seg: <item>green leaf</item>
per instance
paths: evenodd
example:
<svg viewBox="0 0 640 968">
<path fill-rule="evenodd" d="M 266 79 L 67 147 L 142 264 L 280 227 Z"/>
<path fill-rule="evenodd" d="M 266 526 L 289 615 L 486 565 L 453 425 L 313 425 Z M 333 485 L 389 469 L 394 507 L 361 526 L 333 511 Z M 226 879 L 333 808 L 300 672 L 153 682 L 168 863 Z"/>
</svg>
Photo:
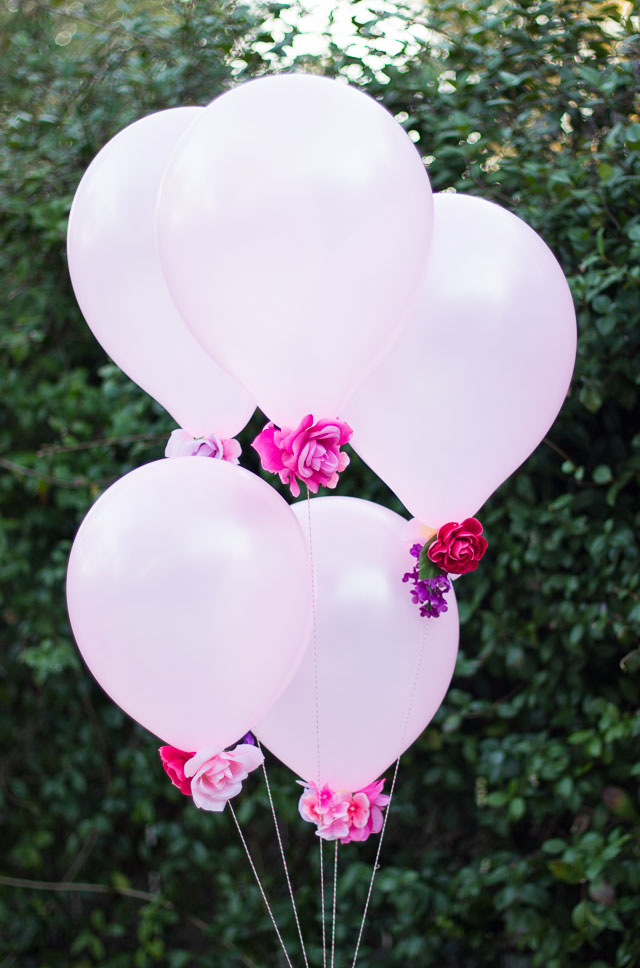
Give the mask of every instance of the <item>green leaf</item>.
<svg viewBox="0 0 640 968">
<path fill-rule="evenodd" d="M 609 484 L 613 479 L 613 475 L 611 469 L 606 465 L 598 465 L 594 470 L 592 476 L 595 483 L 600 484 Z"/>
<path fill-rule="evenodd" d="M 600 162 L 597 166 L 598 175 L 601 181 L 606 182 L 612 178 L 616 171 L 615 167 L 607 162 Z"/>
<path fill-rule="evenodd" d="M 602 393 L 599 387 L 589 383 L 581 388 L 579 396 L 580 400 L 589 412 L 594 414 L 598 412 L 602 406 L 603 400 Z"/>
<path fill-rule="evenodd" d="M 553 859 L 546 862 L 547 868 L 557 879 L 567 883 L 575 884 L 584 880 L 584 872 L 582 867 L 562 860 Z"/>
<path fill-rule="evenodd" d="M 431 578 L 439 576 L 443 574 L 442 569 L 435 565 L 428 556 L 428 551 L 430 547 L 436 539 L 435 536 L 423 545 L 420 553 L 418 573 L 420 580 L 427 580 Z"/>
</svg>

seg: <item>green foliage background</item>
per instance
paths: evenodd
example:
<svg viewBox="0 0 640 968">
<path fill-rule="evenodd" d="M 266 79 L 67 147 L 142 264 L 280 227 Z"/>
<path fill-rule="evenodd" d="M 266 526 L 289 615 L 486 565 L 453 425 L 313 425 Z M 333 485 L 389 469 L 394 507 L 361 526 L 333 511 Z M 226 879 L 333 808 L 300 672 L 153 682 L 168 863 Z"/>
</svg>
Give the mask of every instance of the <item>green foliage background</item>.
<svg viewBox="0 0 640 968">
<path fill-rule="evenodd" d="M 486 968 L 640 965 L 639 671 L 638 475 L 640 470 L 638 281 L 640 277 L 640 143 L 638 6 L 631 2 L 587 3 L 570 0 L 440 0 L 432 9 L 406 12 L 406 50 L 371 61 L 391 12 L 359 18 L 360 47 L 297 60 L 297 68 L 347 76 L 386 104 L 417 140 L 436 189 L 453 188 L 494 199 L 527 219 L 555 250 L 571 283 L 579 316 L 579 355 L 572 391 L 548 439 L 481 512 L 491 547 L 480 571 L 460 582 L 462 647 L 451 691 L 435 720 L 403 761 L 359 964 Z M 109 702 L 81 665 L 67 623 L 63 591 L 66 559 L 76 526 L 101 489 L 130 469 L 161 455 L 172 420 L 109 362 L 83 322 L 71 292 L 65 265 L 66 218 L 75 187 L 92 157 L 117 130 L 143 114 L 171 105 L 204 103 L 240 79 L 291 67 L 293 30 L 282 25 L 286 4 L 250 8 L 228 2 L 140 3 L 7 1 L 0 11 L 2 220 L 0 224 L 2 407 L 0 430 L 1 559 L 0 964 L 6 968 L 282 965 L 271 929 L 228 817 L 197 812 L 165 781 L 155 751 L 157 743 Z M 292 777 L 274 764 L 272 774 L 313 964 L 320 964 L 317 859 L 312 832 L 297 819 Z M 264 792 L 255 781 L 238 808 L 297 965 L 301 965 Z M 343 964 L 352 950 L 374 852 L 369 844 L 342 850 L 337 939 Z M 356 460 L 339 491 L 391 502 L 389 492 Z M 415 41 L 408 26 L 418 21 L 430 27 Z"/>
</svg>

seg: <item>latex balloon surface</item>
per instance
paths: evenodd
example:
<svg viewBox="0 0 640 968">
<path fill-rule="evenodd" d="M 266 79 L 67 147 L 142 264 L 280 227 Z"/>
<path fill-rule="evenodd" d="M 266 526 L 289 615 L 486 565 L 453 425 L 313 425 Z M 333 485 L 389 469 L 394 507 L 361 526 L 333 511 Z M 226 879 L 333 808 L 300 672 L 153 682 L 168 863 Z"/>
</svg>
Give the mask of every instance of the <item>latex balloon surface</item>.
<svg viewBox="0 0 640 968">
<path fill-rule="evenodd" d="M 354 429 L 353 447 L 417 518 L 433 527 L 472 516 L 492 493 L 533 451 L 553 423 L 569 388 L 576 352 L 576 321 L 571 295 L 561 268 L 546 244 L 527 224 L 498 205 L 474 197 L 446 193 L 435 196 L 435 227 L 429 267 L 418 305 L 398 343 L 370 375 L 348 403 L 343 414 Z"/>
<path fill-rule="evenodd" d="M 292 676 L 307 644 L 311 610 L 308 555 L 302 531 L 290 508 L 274 489 L 250 472 L 220 460 L 186 457 L 154 462 L 133 471 L 111 486 L 89 511 L 78 532 L 70 556 L 67 584 L 68 609 L 75 638 L 91 672 L 114 701 L 150 731 L 181 750 L 221 749 L 239 739 L 275 699 Z"/>
<path fill-rule="evenodd" d="M 160 253 L 171 292 L 190 329 L 209 353 L 252 392 L 262 410 L 280 426 L 296 426 L 308 412 L 319 418 L 337 418 L 348 395 L 396 340 L 424 275 L 431 233 L 432 199 L 429 181 L 417 150 L 401 127 L 377 101 L 338 81 L 311 75 L 291 74 L 263 78 L 238 86 L 209 105 L 180 141 L 170 161 L 161 190 L 157 219 Z"/>
<path fill-rule="evenodd" d="M 73 202 L 68 227 L 68 251 L 69 269 L 76 297 L 89 327 L 108 354 L 126 374 L 170 411 L 177 422 L 195 437 L 213 433 L 230 438 L 243 428 L 256 406 L 250 395 L 203 350 L 184 323 L 171 298 L 158 259 L 155 221 L 157 198 L 162 174 L 177 140 L 203 112 L 202 108 L 182 107 L 151 114 L 122 130 L 100 151 L 83 176 Z"/>
<path fill-rule="evenodd" d="M 289 687 L 254 728 L 263 743 L 301 778 L 354 792 L 374 780 L 414 741 L 435 714 L 450 683 L 456 661 L 459 629 L 455 593 L 448 593 L 449 610 L 435 619 L 422 619 L 401 576 L 414 565 L 408 551 L 406 520 L 377 504 L 354 498 L 331 496 L 311 500 L 311 525 L 314 569 L 317 591 L 318 730 L 316 722 L 314 648 L 310 645 Z M 305 531 L 307 527 L 306 501 L 292 506 Z"/>
</svg>

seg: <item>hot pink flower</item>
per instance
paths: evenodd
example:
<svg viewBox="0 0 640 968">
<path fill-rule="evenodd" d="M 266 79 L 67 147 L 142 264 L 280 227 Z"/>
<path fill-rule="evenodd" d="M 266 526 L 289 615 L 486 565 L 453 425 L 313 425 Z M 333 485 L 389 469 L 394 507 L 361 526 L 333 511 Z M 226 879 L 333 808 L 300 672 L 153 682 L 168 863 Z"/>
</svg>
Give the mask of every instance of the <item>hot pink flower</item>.
<svg viewBox="0 0 640 968">
<path fill-rule="evenodd" d="M 429 547 L 427 553 L 429 559 L 446 573 L 459 574 L 464 574 L 476 569 L 487 548 L 487 540 L 482 536 L 483 528 L 480 522 L 474 518 L 467 518 L 460 524 L 453 522 L 445 524 L 438 530 L 437 537 Z"/>
<path fill-rule="evenodd" d="M 299 810 L 303 818 L 317 825 L 317 836 L 323 839 L 332 840 L 340 839 L 343 844 L 353 841 L 365 841 L 371 833 L 378 833 L 382 827 L 383 817 L 381 809 L 389 803 L 389 797 L 381 793 L 385 780 L 380 780 L 353 794 L 346 791 L 333 792 L 327 784 L 320 789 L 315 783 L 304 783 L 305 791 L 300 799 Z"/>
<path fill-rule="evenodd" d="M 216 812 L 222 811 L 228 800 L 237 795 L 242 787 L 242 782 L 247 778 L 248 773 L 260 766 L 264 760 L 264 755 L 258 747 L 247 744 L 239 744 L 231 750 L 214 753 L 206 750 L 196 753 L 185 763 L 184 770 L 185 776 L 191 779 L 191 794 L 195 803 L 199 808 Z"/>
<path fill-rule="evenodd" d="M 238 441 L 234 439 L 220 438 L 214 434 L 204 437 L 194 439 L 188 431 L 182 429 L 178 429 L 173 431 L 166 446 L 165 457 L 197 456 L 210 457 L 238 464 L 241 451 L 241 447 Z"/>
<path fill-rule="evenodd" d="M 381 831 L 383 823 L 382 809 L 388 805 L 390 797 L 381 792 L 386 780 L 382 779 L 368 785 L 353 796 L 365 796 L 369 805 L 369 815 L 364 825 L 360 827 L 354 824 L 350 829 L 348 837 L 342 840 L 342 844 L 352 841 L 360 842 L 367 839 L 372 833 L 376 834 Z"/>
<path fill-rule="evenodd" d="M 281 481 L 289 486 L 293 496 L 298 497 L 300 493 L 299 479 L 312 493 L 316 493 L 320 485 L 335 489 L 338 482 L 338 475 L 349 465 L 349 457 L 339 449 L 350 440 L 353 431 L 345 421 L 324 419 L 314 423 L 313 416 L 309 413 L 296 428 L 277 428 L 270 422 L 251 444 L 259 454 L 264 470 L 279 474 Z"/>
<path fill-rule="evenodd" d="M 171 746 L 161 746 L 158 751 L 160 755 L 163 767 L 174 785 L 185 795 L 191 795 L 191 780 L 185 776 L 184 768 L 185 762 L 196 754 L 183 751 Z"/>
</svg>

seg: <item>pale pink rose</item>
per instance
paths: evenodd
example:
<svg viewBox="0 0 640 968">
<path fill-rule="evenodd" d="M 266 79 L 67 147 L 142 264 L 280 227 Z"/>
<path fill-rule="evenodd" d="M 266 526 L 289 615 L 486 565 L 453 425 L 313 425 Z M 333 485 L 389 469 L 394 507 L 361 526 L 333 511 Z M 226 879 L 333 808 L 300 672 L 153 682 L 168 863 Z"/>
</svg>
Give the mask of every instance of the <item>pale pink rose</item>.
<svg viewBox="0 0 640 968">
<path fill-rule="evenodd" d="M 194 439 L 188 431 L 182 429 L 178 429 L 173 431 L 166 446 L 165 457 L 200 456 L 208 457 L 238 464 L 241 451 L 241 447 L 238 441 L 234 439 L 220 438 L 214 434 Z"/>
<path fill-rule="evenodd" d="M 239 744 L 231 750 L 216 753 L 206 750 L 197 753 L 184 764 L 184 773 L 187 778 L 191 778 L 191 794 L 197 807 L 214 812 L 222 811 L 228 800 L 237 795 L 249 773 L 263 763 L 264 755 L 258 747 L 247 744 Z"/>
<path fill-rule="evenodd" d="M 300 494 L 299 480 L 313 493 L 317 493 L 319 485 L 334 489 L 338 483 L 339 475 L 349 464 L 349 456 L 339 449 L 351 439 L 352 431 L 347 423 L 339 420 L 321 419 L 314 423 L 313 415 L 306 415 L 297 428 L 277 428 L 270 422 L 251 444 L 259 454 L 264 470 L 279 474 L 282 483 L 289 485 L 292 494 L 297 498 Z"/>
</svg>

